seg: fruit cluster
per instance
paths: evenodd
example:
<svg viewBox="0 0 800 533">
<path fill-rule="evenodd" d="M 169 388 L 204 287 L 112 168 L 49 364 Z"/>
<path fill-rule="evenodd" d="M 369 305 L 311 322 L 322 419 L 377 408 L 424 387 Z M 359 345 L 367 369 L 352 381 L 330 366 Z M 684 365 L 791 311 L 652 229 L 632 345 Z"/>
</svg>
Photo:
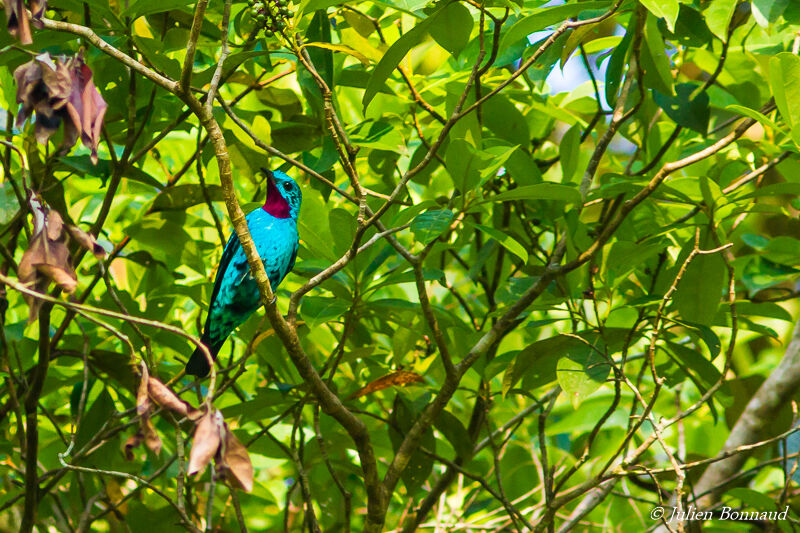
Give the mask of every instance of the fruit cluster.
<svg viewBox="0 0 800 533">
<path fill-rule="evenodd" d="M 259 27 L 263 28 L 265 36 L 269 37 L 282 30 L 286 27 L 286 19 L 294 15 L 288 6 L 288 0 L 248 0 L 251 15 Z"/>
</svg>

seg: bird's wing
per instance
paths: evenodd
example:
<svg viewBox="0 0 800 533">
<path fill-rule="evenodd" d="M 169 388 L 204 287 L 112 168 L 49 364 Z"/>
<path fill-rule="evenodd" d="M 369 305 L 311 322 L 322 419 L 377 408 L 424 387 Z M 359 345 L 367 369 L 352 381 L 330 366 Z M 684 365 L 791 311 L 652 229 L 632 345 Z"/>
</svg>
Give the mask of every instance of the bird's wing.
<svg viewBox="0 0 800 533">
<path fill-rule="evenodd" d="M 212 308 L 218 294 L 223 278 L 232 258 L 241 247 L 239 240 L 235 232 L 233 232 L 230 236 L 223 252 L 216 274 L 215 281 L 211 297 L 209 301 L 209 310 Z"/>
</svg>

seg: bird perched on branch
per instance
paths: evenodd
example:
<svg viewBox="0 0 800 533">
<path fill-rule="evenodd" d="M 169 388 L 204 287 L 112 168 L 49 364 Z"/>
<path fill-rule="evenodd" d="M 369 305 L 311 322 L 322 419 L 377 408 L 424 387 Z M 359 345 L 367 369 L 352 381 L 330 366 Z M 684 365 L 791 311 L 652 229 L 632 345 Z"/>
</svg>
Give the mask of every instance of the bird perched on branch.
<svg viewBox="0 0 800 533">
<path fill-rule="evenodd" d="M 280 171 L 263 170 L 267 176 L 267 198 L 262 208 L 254 210 L 246 216 L 247 224 L 258 253 L 262 260 L 273 291 L 294 266 L 298 248 L 298 236 L 297 223 L 302 197 L 301 190 L 292 178 Z M 214 360 L 231 332 L 246 320 L 261 305 L 260 294 L 237 235 L 233 233 L 225 246 L 217 272 L 207 318 L 201 340 L 208 348 Z M 191 356 L 186 366 L 186 374 L 204 377 L 210 372 L 210 367 L 204 352 L 198 348 Z"/>
</svg>

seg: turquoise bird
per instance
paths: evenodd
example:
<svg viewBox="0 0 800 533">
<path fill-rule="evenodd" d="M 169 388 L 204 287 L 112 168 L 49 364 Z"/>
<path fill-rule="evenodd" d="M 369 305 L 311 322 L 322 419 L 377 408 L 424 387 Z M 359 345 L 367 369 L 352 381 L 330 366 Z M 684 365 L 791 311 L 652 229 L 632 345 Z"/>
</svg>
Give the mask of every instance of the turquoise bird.
<svg viewBox="0 0 800 533">
<path fill-rule="evenodd" d="M 247 215 L 246 220 L 258 253 L 262 260 L 273 291 L 294 266 L 298 248 L 298 235 L 297 224 L 302 198 L 301 190 L 292 178 L 280 171 L 271 172 L 262 168 L 267 176 L 267 196 L 265 204 Z M 245 255 L 238 238 L 234 232 L 229 238 L 223 252 L 216 276 L 207 318 L 201 339 L 215 359 L 228 336 L 254 312 L 261 306 L 260 294 L 256 283 L 251 274 Z M 202 350 L 197 348 L 186 365 L 186 374 L 204 377 L 210 372 L 210 366 Z"/>
</svg>

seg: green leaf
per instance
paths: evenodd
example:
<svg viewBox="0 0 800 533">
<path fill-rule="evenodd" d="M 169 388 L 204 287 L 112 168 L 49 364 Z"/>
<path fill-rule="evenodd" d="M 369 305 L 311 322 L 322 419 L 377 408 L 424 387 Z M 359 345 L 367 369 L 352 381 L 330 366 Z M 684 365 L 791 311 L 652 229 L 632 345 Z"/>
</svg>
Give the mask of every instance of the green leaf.
<svg viewBox="0 0 800 533">
<path fill-rule="evenodd" d="M 473 450 L 473 443 L 465 427 L 459 419 L 450 412 L 443 410 L 436 419 L 435 425 L 436 429 L 440 431 L 450 443 L 456 452 L 457 456 L 466 459 L 471 457 Z"/>
<path fill-rule="evenodd" d="M 778 110 L 791 130 L 800 124 L 800 57 L 790 53 L 784 52 L 772 57 L 769 62 L 769 82 Z"/>
<path fill-rule="evenodd" d="M 189 11 L 189 6 L 185 1 L 179 0 L 159 0 L 157 3 L 150 0 L 138 0 L 120 14 L 119 18 L 123 20 L 128 17 L 133 20 L 139 17 L 146 15 L 168 11 L 179 10 Z"/>
<path fill-rule="evenodd" d="M 19 210 L 19 204 L 14 190 L 12 185 L 9 181 L 0 182 L 0 225 L 4 225 L 10 222 L 16 215 Z"/>
<path fill-rule="evenodd" d="M 752 0 L 751 5 L 751 12 L 758 25 L 764 28 L 768 27 L 771 23 L 775 23 L 789 4 L 791 0 Z"/>
<path fill-rule="evenodd" d="M 402 443 L 405 436 L 410 429 L 413 422 L 418 416 L 413 407 L 404 400 L 402 393 L 398 393 L 395 398 L 391 415 L 391 422 L 388 426 L 389 437 L 393 448 L 396 453 Z M 417 448 L 411 455 L 407 466 L 401 475 L 404 484 L 409 494 L 414 495 L 428 479 L 433 468 L 433 459 L 421 450 Z M 431 452 L 436 452 L 436 440 L 433 432 L 430 428 L 423 434 L 420 446 Z"/>
<path fill-rule="evenodd" d="M 670 32 L 675 32 L 675 23 L 679 13 L 680 5 L 678 0 L 640 0 L 641 4 L 645 6 L 655 17 L 664 18 Z"/>
<path fill-rule="evenodd" d="M 719 253 L 697 255 L 688 266 L 674 293 L 673 302 L 682 319 L 707 326 L 711 325 L 718 309 L 723 290 L 727 280 L 725 263 Z"/>
<path fill-rule="evenodd" d="M 582 202 L 580 192 L 574 187 L 561 184 L 545 182 L 532 185 L 523 186 L 491 196 L 485 199 L 484 202 L 502 202 L 518 200 L 552 200 L 575 204 L 579 204 Z"/>
<path fill-rule="evenodd" d="M 346 45 L 323 42 L 308 42 L 303 45 L 307 47 L 313 47 L 325 49 L 332 51 L 344 53 L 352 56 L 359 60 L 364 67 L 369 66 L 370 60 L 362 53 Z"/>
<path fill-rule="evenodd" d="M 437 209 L 424 212 L 416 216 L 411 223 L 410 228 L 416 239 L 424 244 L 428 244 L 441 235 L 448 227 L 453 216 L 453 212 L 447 209 Z"/>
<path fill-rule="evenodd" d="M 589 1 L 535 9 L 532 14 L 517 21 L 505 34 L 500 41 L 499 50 L 503 50 L 534 33 L 556 24 L 562 23 L 574 17 L 578 17 L 583 11 L 604 9 L 611 5 L 611 1 Z"/>
<path fill-rule="evenodd" d="M 350 303 L 340 298 L 307 296 L 303 298 L 300 310 L 300 314 L 311 329 L 324 323 L 339 317 L 345 313 L 350 307 Z"/>
<path fill-rule="evenodd" d="M 480 224 L 470 223 L 468 224 L 477 228 L 495 240 L 510 252 L 520 258 L 524 263 L 528 263 L 528 254 L 524 246 L 522 246 L 519 242 L 508 235 L 497 229 Z"/>
<path fill-rule="evenodd" d="M 725 109 L 756 120 L 763 125 L 771 128 L 779 132 L 783 132 L 785 128 L 783 128 L 773 121 L 758 111 L 739 105 L 727 105 Z"/>
<path fill-rule="evenodd" d="M 502 389 L 504 397 L 511 390 L 522 377 L 526 374 L 526 384 L 531 388 L 535 388 L 556 380 L 556 375 L 558 360 L 566 354 L 571 353 L 579 354 L 591 349 L 581 339 L 565 335 L 557 335 L 552 337 L 532 343 L 520 352 L 512 364 L 508 366 L 504 375 Z"/>
<path fill-rule="evenodd" d="M 467 45 L 474 23 L 472 16 L 469 10 L 462 3 L 456 2 L 452 2 L 445 6 L 441 12 L 441 16 L 437 16 L 430 26 L 430 34 L 437 43 L 456 57 L 458 57 L 460 53 Z"/>
<path fill-rule="evenodd" d="M 693 379 L 702 393 L 718 381 L 721 375 L 718 369 L 698 351 L 683 345 L 667 341 L 665 343 L 669 350 L 666 350 L 669 355 L 673 357 L 682 368 Z"/>
<path fill-rule="evenodd" d="M 329 225 L 328 208 L 317 191 L 304 191 L 300 215 L 298 219 L 298 227 L 301 243 L 316 257 L 335 261 L 337 258 L 333 248 L 333 239 L 330 232 Z"/>
<path fill-rule="evenodd" d="M 652 15 L 648 15 L 645 25 L 641 59 L 646 85 L 664 94 L 674 95 L 670 60 L 666 53 L 665 43 L 657 25 L 657 21 Z"/>
<path fill-rule="evenodd" d="M 445 155 L 445 160 L 448 172 L 456 188 L 463 194 L 474 189 L 481 181 L 480 171 L 481 165 L 481 161 L 474 146 L 469 142 L 463 139 L 458 138 L 451 141 L 448 146 Z"/>
<path fill-rule="evenodd" d="M 701 92 L 696 97 L 691 98 L 697 88 L 694 84 L 682 83 L 675 87 L 676 96 L 665 95 L 655 90 L 653 96 L 655 101 L 671 119 L 681 126 L 689 128 L 702 134 L 707 132 L 710 116 L 709 97 L 707 92 Z"/>
<path fill-rule="evenodd" d="M 515 104 L 504 95 L 500 94 L 495 96 L 484 103 L 482 107 L 484 124 L 498 137 L 512 144 L 519 145 L 525 147 L 529 145 L 530 141 L 530 129 L 526 120 Z"/>
<path fill-rule="evenodd" d="M 787 236 L 779 236 L 771 239 L 765 248 L 761 252 L 763 257 L 775 263 L 789 265 L 791 266 L 800 264 L 800 240 Z"/>
<path fill-rule="evenodd" d="M 738 0 L 712 0 L 709 6 L 705 9 L 704 14 L 707 24 L 712 33 L 722 40 L 727 41 L 727 35 L 728 27 L 738 4 Z"/>
<path fill-rule="evenodd" d="M 562 183 L 570 183 L 573 179 L 579 161 L 580 153 L 579 154 L 581 141 L 580 136 L 580 127 L 576 125 L 570 128 L 563 136 L 559 145 L 559 160 L 561 164 L 562 172 Z"/>
<path fill-rule="evenodd" d="M 190 207 L 206 202 L 203 191 L 203 187 L 199 184 L 182 184 L 166 189 L 157 195 L 152 205 L 152 212 L 168 210 L 184 210 Z M 222 201 L 222 188 L 218 185 L 207 185 L 207 192 L 211 201 Z"/>
<path fill-rule="evenodd" d="M 581 351 L 569 356 L 561 357 L 557 364 L 557 379 L 575 409 L 579 407 L 582 401 L 598 389 L 605 381 L 610 371 L 610 366 L 601 354 L 587 346 L 588 351 Z"/>
<path fill-rule="evenodd" d="M 627 53 L 631 43 L 633 34 L 632 32 L 627 32 L 621 42 L 614 50 L 609 60 L 606 72 L 606 82 L 604 88 L 607 102 L 611 106 L 615 106 L 623 72 L 626 64 Z"/>
<path fill-rule="evenodd" d="M 442 6 L 428 17 L 420 22 L 391 45 L 373 71 L 367 84 L 362 100 L 362 105 L 365 110 L 383 85 L 400 62 L 410 50 L 421 42 L 431 25 L 442 11 Z"/>
</svg>

